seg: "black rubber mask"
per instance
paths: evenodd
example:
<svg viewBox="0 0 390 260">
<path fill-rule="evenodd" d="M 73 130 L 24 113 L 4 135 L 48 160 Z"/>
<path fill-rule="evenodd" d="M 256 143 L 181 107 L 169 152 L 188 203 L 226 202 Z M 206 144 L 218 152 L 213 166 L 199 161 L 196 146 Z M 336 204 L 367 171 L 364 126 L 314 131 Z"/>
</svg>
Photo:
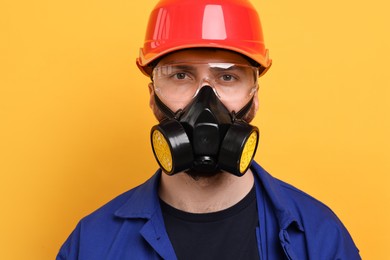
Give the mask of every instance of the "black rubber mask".
<svg viewBox="0 0 390 260">
<path fill-rule="evenodd" d="M 167 117 L 151 129 L 151 140 L 153 151 L 157 161 L 164 172 L 170 175 L 183 171 L 192 171 L 202 173 L 208 173 L 223 170 L 238 176 L 242 176 L 247 171 L 256 152 L 259 136 L 258 128 L 245 122 L 242 118 L 250 109 L 253 99 L 252 99 L 237 113 L 228 110 L 215 94 L 213 89 L 209 86 L 203 86 L 193 101 L 184 108 L 174 112 L 170 109 L 155 95 L 156 105 Z"/>
</svg>

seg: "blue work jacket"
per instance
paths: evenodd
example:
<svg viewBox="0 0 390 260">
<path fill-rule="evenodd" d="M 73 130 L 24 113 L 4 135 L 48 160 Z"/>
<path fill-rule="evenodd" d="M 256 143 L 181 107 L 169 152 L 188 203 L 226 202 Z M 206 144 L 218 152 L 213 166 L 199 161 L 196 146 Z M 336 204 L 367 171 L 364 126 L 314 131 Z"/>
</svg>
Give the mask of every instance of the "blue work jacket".
<svg viewBox="0 0 390 260">
<path fill-rule="evenodd" d="M 313 260 L 351 260 L 360 259 L 359 252 L 348 232 L 336 215 L 325 205 L 301 191 L 281 181 L 274 178 L 255 162 L 250 166 L 254 174 L 257 200 L 259 224 L 257 231 L 257 237 L 260 259 L 267 260 L 293 259 L 300 260 L 308 259 Z M 166 231 L 159 202 L 158 189 L 161 171 L 159 171 L 145 183 L 119 196 L 82 220 L 80 222 L 61 248 L 56 260 L 97 260 L 134 259 L 138 260 L 149 259 L 177 259 L 173 248 Z"/>
</svg>

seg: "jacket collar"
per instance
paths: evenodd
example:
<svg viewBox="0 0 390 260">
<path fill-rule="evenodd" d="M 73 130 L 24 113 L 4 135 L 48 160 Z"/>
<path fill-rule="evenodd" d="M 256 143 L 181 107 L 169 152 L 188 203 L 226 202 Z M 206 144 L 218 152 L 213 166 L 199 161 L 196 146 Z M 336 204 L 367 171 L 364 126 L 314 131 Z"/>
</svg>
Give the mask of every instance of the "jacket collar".
<svg viewBox="0 0 390 260">
<path fill-rule="evenodd" d="M 141 218 L 150 219 L 156 212 L 160 208 L 158 192 L 158 187 L 160 182 L 161 170 L 158 170 L 150 179 L 143 184 L 132 190 L 132 193 L 127 201 L 115 212 L 115 216 L 123 218 Z"/>
<path fill-rule="evenodd" d="M 282 182 L 278 181 L 267 172 L 259 165 L 255 162 L 253 162 L 251 168 L 255 176 L 257 189 L 261 189 L 260 186 L 264 189 L 264 195 L 269 197 L 279 223 L 279 227 L 286 231 L 288 227 L 292 225 L 296 226 L 300 231 L 304 231 L 299 215 L 293 207 L 294 204 L 288 196 L 286 195 L 282 186 Z M 150 219 L 156 212 L 160 212 L 160 207 L 158 193 L 158 187 L 161 175 L 161 170 L 158 170 L 147 182 L 135 188 L 129 198 L 115 213 L 116 217 L 127 218 L 141 218 Z"/>
<path fill-rule="evenodd" d="M 254 175 L 259 178 L 255 178 L 257 189 L 263 189 L 263 194 L 268 197 L 272 205 L 275 210 L 275 214 L 277 218 L 279 226 L 281 230 L 287 230 L 291 226 L 295 226 L 299 231 L 304 231 L 301 219 L 299 214 L 294 207 L 294 203 L 291 199 L 285 192 L 286 188 L 285 185 L 289 188 L 294 189 L 293 187 L 276 179 L 263 169 L 260 165 L 253 161 L 251 168 L 254 174 Z M 258 191 L 257 194 L 261 194 Z"/>
</svg>

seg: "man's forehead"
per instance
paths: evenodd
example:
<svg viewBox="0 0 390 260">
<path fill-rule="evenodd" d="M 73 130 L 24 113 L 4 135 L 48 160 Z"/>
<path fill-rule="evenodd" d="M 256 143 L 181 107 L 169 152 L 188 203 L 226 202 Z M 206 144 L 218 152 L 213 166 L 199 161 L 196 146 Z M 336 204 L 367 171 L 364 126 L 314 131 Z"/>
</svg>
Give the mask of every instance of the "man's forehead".
<svg viewBox="0 0 390 260">
<path fill-rule="evenodd" d="M 241 64 L 250 65 L 249 61 L 240 54 L 230 51 L 222 49 L 216 49 L 206 48 L 202 49 L 196 48 L 198 49 L 188 49 L 182 50 L 165 55 L 158 63 L 158 65 L 177 63 L 195 62 L 204 63 L 224 63 Z"/>
</svg>

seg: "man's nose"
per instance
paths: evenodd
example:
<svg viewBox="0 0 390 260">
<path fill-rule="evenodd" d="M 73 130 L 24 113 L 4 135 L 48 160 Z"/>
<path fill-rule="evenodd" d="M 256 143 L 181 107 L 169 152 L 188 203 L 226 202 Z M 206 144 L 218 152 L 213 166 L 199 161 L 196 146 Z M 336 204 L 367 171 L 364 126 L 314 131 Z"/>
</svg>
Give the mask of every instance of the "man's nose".
<svg viewBox="0 0 390 260">
<path fill-rule="evenodd" d="M 202 78 L 199 84 L 198 90 L 197 93 L 202 87 L 207 86 L 211 87 L 217 97 L 220 98 L 220 96 L 217 90 L 213 80 L 211 78 L 208 77 Z"/>
</svg>

